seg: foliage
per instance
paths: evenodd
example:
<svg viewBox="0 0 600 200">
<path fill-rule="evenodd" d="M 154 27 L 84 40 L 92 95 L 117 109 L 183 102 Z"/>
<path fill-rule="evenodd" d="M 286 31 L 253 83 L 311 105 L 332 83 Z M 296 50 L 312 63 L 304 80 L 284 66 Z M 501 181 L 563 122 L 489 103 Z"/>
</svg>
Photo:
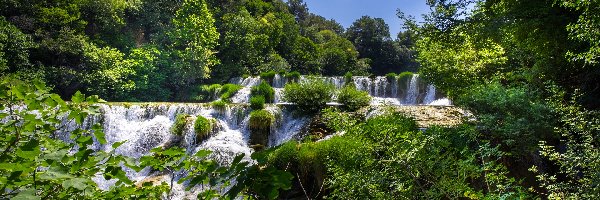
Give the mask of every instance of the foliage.
<svg viewBox="0 0 600 200">
<path fill-rule="evenodd" d="M 289 102 L 296 104 L 301 111 L 306 112 L 317 112 L 324 108 L 326 104 L 332 100 L 333 95 L 335 87 L 331 84 L 319 79 L 314 78 L 310 78 L 307 80 L 299 83 L 295 83 L 287 84 L 284 89 L 283 94 L 284 99 Z"/>
<path fill-rule="evenodd" d="M 260 73 L 260 78 L 266 81 L 272 81 L 273 79 L 277 73 L 274 71 L 270 71 L 266 72 Z"/>
<path fill-rule="evenodd" d="M 397 74 L 395 73 L 388 73 L 385 75 L 388 80 L 395 80 L 397 76 Z"/>
<path fill-rule="evenodd" d="M 473 88 L 469 88 L 467 93 L 456 100 L 457 105 L 461 105 L 467 107 L 477 118 L 477 123 L 482 132 L 488 133 L 484 136 L 490 140 L 501 142 L 504 148 L 514 154 L 521 154 L 537 148 L 536 143 L 542 140 L 549 140 L 555 137 L 552 133 L 553 121 L 554 116 L 548 106 L 536 97 L 535 92 L 525 87 L 513 87 L 507 88 L 496 82 L 492 82 L 485 85 L 477 86 Z"/>
<path fill-rule="evenodd" d="M 221 95 L 220 98 L 225 101 L 227 101 L 232 97 L 241 89 L 242 89 L 242 86 L 235 84 L 226 84 L 222 86 L 220 91 Z"/>
<path fill-rule="evenodd" d="M 317 36 L 323 41 L 320 41 L 321 57 L 320 59 L 323 65 L 321 74 L 328 76 L 341 75 L 346 72 L 351 71 L 355 71 L 358 60 L 358 53 L 352 43 L 346 39 L 340 36 L 329 30 L 325 30 L 318 33 Z"/>
<path fill-rule="evenodd" d="M 250 99 L 250 107 L 254 110 L 260 110 L 264 108 L 265 100 L 264 96 L 260 95 L 256 95 L 258 96 L 252 96 Z"/>
<path fill-rule="evenodd" d="M 227 106 L 227 102 L 226 102 L 222 100 L 219 100 L 211 102 L 211 105 L 214 109 L 219 110 L 224 110 Z"/>
<path fill-rule="evenodd" d="M 291 71 L 293 72 L 286 73 L 284 77 L 290 80 L 294 81 L 298 81 L 300 79 L 301 75 L 300 73 L 296 71 Z"/>
<path fill-rule="evenodd" d="M 549 174 L 539 170 L 535 165 L 530 170 L 539 173 L 537 177 L 540 182 L 542 187 L 548 191 L 547 195 L 549 199 L 594 199 L 599 197 L 600 192 L 597 186 L 600 181 L 598 174 L 600 171 L 600 154 L 599 147 L 600 143 L 599 136 L 600 132 L 599 119 L 600 114 L 596 111 L 592 111 L 586 110 L 577 105 L 573 99 L 569 105 L 565 105 L 560 102 L 564 95 L 555 88 L 551 88 L 554 95 L 550 101 L 554 109 L 561 114 L 560 116 L 561 125 L 556 130 L 562 137 L 565 149 L 562 150 L 543 141 L 540 143 L 541 155 L 560 167 L 560 174 Z"/>
<path fill-rule="evenodd" d="M 270 127 L 271 125 L 274 121 L 274 116 L 269 112 L 265 110 L 258 110 L 251 112 L 250 116 L 249 127 L 253 129 L 262 129 Z"/>
<path fill-rule="evenodd" d="M 337 98 L 337 102 L 343 104 L 342 108 L 348 111 L 355 111 L 361 108 L 362 107 L 367 106 L 369 105 L 371 101 L 371 97 L 368 92 L 364 91 L 357 90 L 355 87 L 349 86 L 344 86 L 338 93 Z"/>
<path fill-rule="evenodd" d="M 23 33 L 15 26 L 9 23 L 4 17 L 0 16 L 0 71 L 3 74 L 13 73 L 19 71 L 26 71 L 31 65 L 29 58 L 29 49 L 36 47 L 30 36 Z"/>
<path fill-rule="evenodd" d="M 216 29 L 214 20 L 204 0 L 184 0 L 182 6 L 175 14 L 173 21 L 174 29 L 169 33 L 170 37 L 173 42 L 172 47 L 173 51 L 172 54 L 175 58 L 176 63 L 174 63 L 178 77 L 185 83 L 189 83 L 194 81 L 198 78 L 205 79 L 209 77 L 211 68 L 219 63 L 215 55 L 215 50 L 218 44 L 219 34 Z"/>
<path fill-rule="evenodd" d="M 212 130 L 213 124 L 214 122 L 202 116 L 198 115 L 194 123 L 194 130 L 196 134 L 196 138 L 201 140 L 207 138 Z"/>
<path fill-rule="evenodd" d="M 172 134 L 180 136 L 183 136 L 187 125 L 190 122 L 191 116 L 186 114 L 178 114 L 175 119 L 175 121 L 170 130 Z"/>
<path fill-rule="evenodd" d="M 251 96 L 263 96 L 265 100 L 265 102 L 270 103 L 272 103 L 274 100 L 275 96 L 275 92 L 273 88 L 265 81 L 262 81 L 260 84 L 251 88 Z"/>
<path fill-rule="evenodd" d="M 275 120 L 274 116 L 268 111 L 264 110 L 255 110 L 250 113 L 250 117 L 248 122 L 248 126 L 251 132 L 250 137 L 250 144 L 255 145 L 260 145 L 264 147 L 268 144 L 268 140 L 270 133 L 271 127 Z"/>
</svg>

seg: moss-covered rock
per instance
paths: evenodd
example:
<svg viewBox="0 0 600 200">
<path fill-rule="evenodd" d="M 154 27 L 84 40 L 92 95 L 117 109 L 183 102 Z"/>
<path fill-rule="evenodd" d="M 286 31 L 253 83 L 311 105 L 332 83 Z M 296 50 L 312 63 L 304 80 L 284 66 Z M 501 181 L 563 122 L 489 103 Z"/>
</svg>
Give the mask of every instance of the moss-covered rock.
<svg viewBox="0 0 600 200">
<path fill-rule="evenodd" d="M 259 110 L 251 112 L 249 122 L 249 128 L 251 133 L 250 137 L 250 141 L 251 145 L 259 145 L 266 146 L 268 143 L 268 138 L 270 133 L 271 127 L 275 119 L 273 115 L 269 112 L 265 110 Z"/>
<path fill-rule="evenodd" d="M 213 128 L 215 125 L 216 121 L 213 119 L 209 119 L 202 116 L 197 116 L 194 125 L 194 131 L 196 135 L 196 140 L 198 141 L 202 141 L 208 138 L 213 130 Z"/>
<path fill-rule="evenodd" d="M 179 136 L 182 136 L 186 127 L 186 126 L 190 120 L 190 117 L 192 116 L 185 114 L 179 114 L 178 116 L 177 114 L 175 121 L 170 130 L 172 134 Z"/>
</svg>

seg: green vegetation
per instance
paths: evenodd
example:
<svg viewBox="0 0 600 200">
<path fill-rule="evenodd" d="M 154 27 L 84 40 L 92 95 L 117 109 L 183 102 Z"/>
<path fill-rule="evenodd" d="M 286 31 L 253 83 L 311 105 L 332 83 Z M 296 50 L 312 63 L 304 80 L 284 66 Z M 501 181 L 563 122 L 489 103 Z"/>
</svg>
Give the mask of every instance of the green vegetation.
<svg viewBox="0 0 600 200">
<path fill-rule="evenodd" d="M 250 139 L 250 143 L 253 145 L 260 145 L 264 147 L 268 144 L 268 140 L 270 133 L 271 127 L 275 120 L 273 115 L 269 112 L 265 110 L 256 110 L 251 112 L 249 122 L 249 127 L 251 132 Z"/>
<path fill-rule="evenodd" d="M 212 130 L 215 122 L 211 119 L 208 119 L 204 117 L 199 115 L 200 116 L 197 116 L 195 121 L 194 124 L 194 129 L 196 136 L 197 141 L 201 141 L 206 139 L 209 137 Z"/>
<path fill-rule="evenodd" d="M 287 73 L 286 73 L 284 77 L 290 80 L 290 82 L 296 82 L 300 79 L 301 75 L 299 72 L 295 71 Z"/>
<path fill-rule="evenodd" d="M 222 86 L 220 91 L 221 95 L 220 98 L 225 101 L 227 101 L 232 97 L 241 89 L 242 89 L 242 86 L 234 84 L 226 84 Z"/>
<path fill-rule="evenodd" d="M 399 76 L 395 73 L 388 73 L 385 75 L 388 80 L 396 80 L 396 77 Z"/>
<path fill-rule="evenodd" d="M 353 74 L 351 72 L 347 72 L 344 76 L 344 81 L 346 85 L 351 84 L 349 83 L 353 83 Z"/>
<path fill-rule="evenodd" d="M 265 81 L 272 82 L 273 79 L 277 73 L 274 71 L 270 71 L 266 72 L 260 73 L 260 78 L 264 80 Z"/>
<path fill-rule="evenodd" d="M 349 86 L 345 86 L 338 92 L 337 101 L 339 103 L 343 104 L 342 108 L 349 111 L 355 111 L 361 108 L 369 105 L 371 101 L 371 98 L 368 92 L 364 91 L 357 90 L 355 87 Z"/>
<path fill-rule="evenodd" d="M 260 110 L 264 108 L 265 100 L 264 96 L 260 95 L 258 95 L 250 98 L 250 107 L 254 110 Z"/>
<path fill-rule="evenodd" d="M 215 109 L 217 110 L 221 110 L 221 111 L 226 109 L 227 105 L 228 105 L 227 102 L 220 100 L 216 100 L 218 101 L 211 102 L 211 106 Z"/>
<path fill-rule="evenodd" d="M 186 125 L 191 121 L 189 120 L 191 116 L 186 114 L 178 114 L 176 117 L 174 124 L 172 125 L 170 130 L 172 134 L 180 136 L 182 136 L 184 135 L 184 131 L 186 127 Z"/>
<path fill-rule="evenodd" d="M 197 90 L 192 93 L 195 93 L 193 100 L 201 102 L 206 102 L 210 101 L 219 100 L 229 102 L 229 99 L 235 95 L 243 87 L 235 84 L 226 84 L 222 85 L 218 84 L 212 84 L 210 85 L 203 85 L 199 86 Z"/>
<path fill-rule="evenodd" d="M 287 84 L 284 89 L 283 94 L 285 100 L 289 102 L 295 103 L 301 111 L 306 112 L 317 112 L 324 108 L 326 104 L 332 100 L 333 95 L 335 87 L 331 84 L 319 79 L 313 78 L 309 78 L 308 80 L 299 83 L 295 83 Z"/>
<path fill-rule="evenodd" d="M 265 81 L 263 81 L 257 86 L 255 86 L 251 88 L 251 96 L 263 96 L 265 100 L 265 102 L 270 103 L 272 103 L 274 100 L 275 96 L 275 92 L 273 88 Z"/>
</svg>

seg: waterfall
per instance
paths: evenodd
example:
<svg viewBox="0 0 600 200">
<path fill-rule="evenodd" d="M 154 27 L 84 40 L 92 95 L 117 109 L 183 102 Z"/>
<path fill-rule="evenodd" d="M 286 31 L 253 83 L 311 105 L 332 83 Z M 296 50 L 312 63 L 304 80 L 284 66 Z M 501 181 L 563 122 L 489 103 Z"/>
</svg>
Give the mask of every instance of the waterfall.
<svg viewBox="0 0 600 200">
<path fill-rule="evenodd" d="M 418 103 L 418 99 L 417 99 L 419 94 L 418 81 L 419 81 L 418 76 L 418 75 L 414 74 L 411 78 L 407 92 L 407 94 L 404 101 L 404 104 L 409 105 L 414 105 Z"/>
<path fill-rule="evenodd" d="M 231 99 L 232 104 L 233 103 L 248 103 L 250 98 L 251 88 L 260 84 L 262 80 L 258 77 L 249 77 L 244 79 L 240 78 L 236 78 L 232 79 L 231 83 L 237 84 L 243 86 L 243 88 L 238 91 Z"/>
<path fill-rule="evenodd" d="M 424 99 L 424 104 L 429 104 L 435 101 L 436 99 L 436 89 L 434 85 L 428 85 L 426 95 Z"/>
</svg>

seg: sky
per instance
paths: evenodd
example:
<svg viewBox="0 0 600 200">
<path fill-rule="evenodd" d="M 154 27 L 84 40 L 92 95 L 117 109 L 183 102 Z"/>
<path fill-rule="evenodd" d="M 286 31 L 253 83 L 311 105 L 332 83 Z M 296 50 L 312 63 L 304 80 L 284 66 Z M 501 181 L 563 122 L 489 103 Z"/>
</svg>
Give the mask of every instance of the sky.
<svg viewBox="0 0 600 200">
<path fill-rule="evenodd" d="M 392 38 L 396 38 L 398 32 L 402 30 L 402 22 L 397 16 L 397 9 L 399 9 L 406 14 L 414 16 L 419 22 L 421 18 L 421 15 L 428 12 L 430 8 L 425 4 L 426 0 L 303 0 L 308 6 L 310 12 L 320 15 L 328 19 L 333 19 L 344 26 L 344 28 L 350 27 L 354 21 L 365 15 L 375 18 L 383 18 L 389 26 Z"/>
</svg>

